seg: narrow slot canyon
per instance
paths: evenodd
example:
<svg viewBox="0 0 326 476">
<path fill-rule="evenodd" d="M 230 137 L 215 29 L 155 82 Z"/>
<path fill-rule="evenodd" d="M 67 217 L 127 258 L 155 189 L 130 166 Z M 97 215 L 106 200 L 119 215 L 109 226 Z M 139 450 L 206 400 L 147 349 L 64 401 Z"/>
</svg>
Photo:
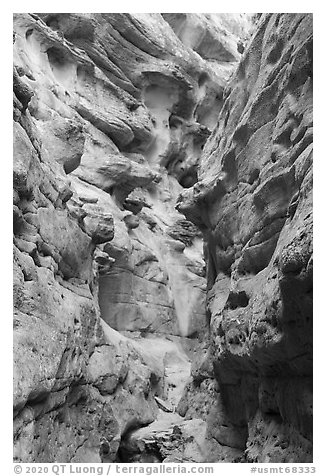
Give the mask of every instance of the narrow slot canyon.
<svg viewBox="0 0 326 476">
<path fill-rule="evenodd" d="M 14 461 L 26 463 L 221 463 L 310 463 L 312 456 L 312 14 L 248 14 L 202 13 L 141 14 L 121 13 L 22 13 L 14 15 L 14 255 Z"/>
</svg>

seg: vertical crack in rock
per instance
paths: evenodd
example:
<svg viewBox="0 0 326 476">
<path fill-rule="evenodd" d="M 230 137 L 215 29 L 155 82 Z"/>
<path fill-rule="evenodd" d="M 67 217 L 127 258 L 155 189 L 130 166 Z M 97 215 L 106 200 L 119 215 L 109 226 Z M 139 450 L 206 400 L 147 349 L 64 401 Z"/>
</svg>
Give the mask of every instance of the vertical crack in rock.
<svg viewBox="0 0 326 476">
<path fill-rule="evenodd" d="M 312 260 L 311 256 L 312 28 L 309 14 L 265 14 L 260 17 L 246 14 L 174 14 L 42 13 L 14 15 L 14 356 L 14 459 L 23 462 L 142 462 L 275 461 L 298 462 L 311 461 L 311 350 Z"/>
</svg>

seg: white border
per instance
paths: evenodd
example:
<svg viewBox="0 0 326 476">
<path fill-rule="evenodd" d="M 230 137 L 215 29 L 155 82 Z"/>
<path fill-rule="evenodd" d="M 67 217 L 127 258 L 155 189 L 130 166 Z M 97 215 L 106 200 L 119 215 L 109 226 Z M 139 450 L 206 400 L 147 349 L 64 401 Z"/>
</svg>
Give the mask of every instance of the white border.
<svg viewBox="0 0 326 476">
<path fill-rule="evenodd" d="M 12 13 L 17 12 L 50 12 L 54 11 L 67 12 L 155 12 L 216 12 L 226 13 L 243 12 L 314 12 L 314 117 L 315 121 L 314 136 L 315 147 L 314 200 L 314 245 L 317 258 L 315 265 L 314 332 L 314 463 L 319 475 L 326 474 L 324 441 L 325 437 L 325 392 L 324 386 L 325 378 L 325 326 L 326 316 L 324 301 L 326 280 L 324 274 L 325 246 L 326 240 L 324 224 L 325 220 L 325 155 L 323 138 L 325 134 L 324 103 L 326 85 L 324 71 L 326 42 L 324 33 L 326 17 L 322 2 L 308 1 L 287 2 L 283 1 L 263 2 L 259 1 L 229 1 L 224 4 L 213 1 L 190 2 L 182 1 L 178 2 L 167 0 L 161 3 L 145 1 L 132 2 L 120 0 L 115 2 L 101 1 L 94 2 L 60 1 L 46 3 L 39 1 L 30 2 L 16 1 L 2 5 L 1 46 L 1 136 L 2 140 L 1 155 L 1 183 L 0 192 L 2 208 L 1 259 L 1 290 L 3 306 L 1 315 L 2 343 L 0 347 L 2 368 L 2 390 L 1 395 L 2 423 L 1 434 L 2 474 L 13 474 L 12 457 L 12 291 L 12 240 L 10 230 L 12 230 L 12 66 Z M 249 468 L 245 469 L 246 465 L 236 464 L 216 464 L 216 473 L 227 474 L 249 474 Z"/>
</svg>

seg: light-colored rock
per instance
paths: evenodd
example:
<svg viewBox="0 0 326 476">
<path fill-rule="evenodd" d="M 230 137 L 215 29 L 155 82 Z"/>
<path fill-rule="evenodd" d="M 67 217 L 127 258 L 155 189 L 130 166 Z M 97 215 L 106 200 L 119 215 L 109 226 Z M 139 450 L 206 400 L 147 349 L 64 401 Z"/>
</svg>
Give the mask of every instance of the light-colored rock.
<svg viewBox="0 0 326 476">
<path fill-rule="evenodd" d="M 185 421 L 177 414 L 167 413 L 161 410 L 155 422 L 145 427 L 130 433 L 121 445 L 121 453 L 125 461 L 130 462 L 195 462 L 199 463 L 205 460 L 205 443 L 206 425 L 203 420 L 196 419 Z"/>
<path fill-rule="evenodd" d="M 173 18 L 156 14 L 23 14 L 14 15 L 14 191 L 15 413 L 15 462 L 116 462 L 121 438 L 138 428 L 153 423 L 159 413 L 158 401 L 175 410 L 190 374 L 190 363 L 198 337 L 203 338 L 207 328 L 205 305 L 206 282 L 201 233 L 175 207 L 179 193 L 197 182 L 199 161 L 204 144 L 215 126 L 222 103 L 223 89 L 239 58 L 238 41 L 244 41 L 250 27 L 249 17 L 235 14 L 231 18 L 221 15 L 187 14 L 181 33 L 176 30 Z M 168 461 L 203 461 L 216 455 L 215 435 L 224 444 L 236 441 L 234 452 L 238 451 L 237 435 L 215 433 L 206 439 L 206 423 L 200 418 L 184 420 L 176 413 L 171 414 L 178 428 L 161 428 L 162 454 Z M 301 265 L 294 248 L 291 260 L 284 259 L 284 270 L 290 270 Z M 268 188 L 257 189 L 257 204 L 269 202 Z M 244 269 L 260 254 L 249 250 L 243 264 Z M 302 159 L 294 176 L 305 177 L 306 161 Z M 274 186 L 292 179 L 291 173 L 285 173 Z M 205 371 L 203 363 L 192 369 L 193 376 Z M 171 447 L 165 442 L 171 431 L 175 438 Z M 188 403 L 199 399 L 198 395 L 189 395 Z M 210 376 L 205 374 L 201 396 Z"/>
<path fill-rule="evenodd" d="M 154 397 L 154 398 L 158 405 L 160 409 L 166 412 L 171 413 L 173 412 L 173 407 L 170 406 L 169 403 L 163 400 L 158 397 Z"/>
</svg>

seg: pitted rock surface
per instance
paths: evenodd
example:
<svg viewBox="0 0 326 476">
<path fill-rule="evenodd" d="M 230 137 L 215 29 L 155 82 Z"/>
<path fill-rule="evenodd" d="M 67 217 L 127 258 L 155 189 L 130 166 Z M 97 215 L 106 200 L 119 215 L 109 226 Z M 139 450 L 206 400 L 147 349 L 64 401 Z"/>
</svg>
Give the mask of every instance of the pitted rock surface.
<svg viewBox="0 0 326 476">
<path fill-rule="evenodd" d="M 312 182 L 312 27 L 310 14 L 195 14 L 23 13 L 14 15 L 14 208 L 14 459 L 19 462 L 102 462 L 129 461 L 204 462 L 212 461 L 311 462 Z"/>
<path fill-rule="evenodd" d="M 207 301 L 210 318 L 210 347 L 208 359 L 212 362 L 221 400 L 217 399 L 208 418 L 208 430 L 220 444 L 243 450 L 249 462 L 306 462 L 312 459 L 312 16 L 308 14 L 270 14 L 261 16 L 257 31 L 248 45 L 236 72 L 224 92 L 224 103 L 217 126 L 204 148 L 198 173 L 199 181 L 179 197 L 178 209 L 202 229 L 205 239 L 208 284 Z M 182 411 L 189 411 L 184 401 Z"/>
</svg>

